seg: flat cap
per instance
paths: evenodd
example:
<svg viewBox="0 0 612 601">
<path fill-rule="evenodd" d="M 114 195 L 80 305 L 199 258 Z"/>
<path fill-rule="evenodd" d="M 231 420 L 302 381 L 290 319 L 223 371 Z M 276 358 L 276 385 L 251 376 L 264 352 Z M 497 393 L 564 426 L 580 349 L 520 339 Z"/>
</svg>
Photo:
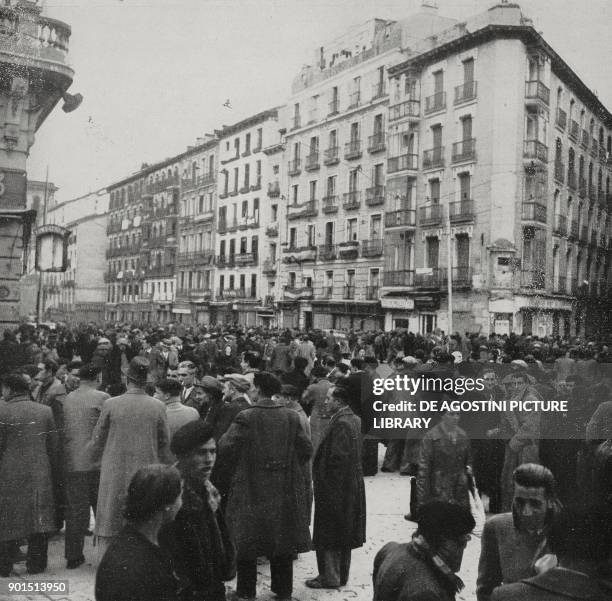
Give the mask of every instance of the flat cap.
<svg viewBox="0 0 612 601">
<path fill-rule="evenodd" d="M 251 383 L 248 378 L 247 378 L 241 374 L 233 373 L 224 375 L 221 379 L 222 382 L 228 382 L 232 384 L 239 392 L 247 392 L 251 387 Z"/>
</svg>

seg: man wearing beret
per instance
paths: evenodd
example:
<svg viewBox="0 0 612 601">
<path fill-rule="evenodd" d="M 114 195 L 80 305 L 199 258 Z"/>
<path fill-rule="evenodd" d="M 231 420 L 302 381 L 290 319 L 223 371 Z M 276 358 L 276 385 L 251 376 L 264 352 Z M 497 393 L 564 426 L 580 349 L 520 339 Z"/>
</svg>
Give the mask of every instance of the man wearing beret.
<svg viewBox="0 0 612 601">
<path fill-rule="evenodd" d="M 127 373 L 128 387 L 126 394 L 108 399 L 104 404 L 90 442 L 92 461 L 97 461 L 101 458 L 101 471 L 96 518 L 95 533 L 98 539 L 100 559 L 122 526 L 122 510 L 128 486 L 134 473 L 140 468 L 153 463 L 170 463 L 169 446 L 169 432 L 165 406 L 163 402 L 147 395 L 144 390 L 150 365 L 147 360 L 139 356 L 132 359 Z"/>
<path fill-rule="evenodd" d="M 254 375 L 255 404 L 237 415 L 226 433 L 219 441 L 220 454 L 228 460 L 233 475 L 227 505 L 226 517 L 237 547 L 237 596 L 241 599 L 256 599 L 257 558 L 267 556 L 270 560 L 273 593 L 281 600 L 291 600 L 293 587 L 293 558 L 295 554 L 310 550 L 309 514 L 304 480 L 305 466 L 312 454 L 312 444 L 302 428 L 298 413 L 271 400 L 281 392 L 281 382 L 269 372 L 261 372 Z"/>
<path fill-rule="evenodd" d="M 183 598 L 192 600 L 225 601 L 225 581 L 230 580 L 235 576 L 235 549 L 227 530 L 220 506 L 220 494 L 210 481 L 210 476 L 216 460 L 216 444 L 212 428 L 198 419 L 179 428 L 172 439 L 171 450 L 178 460 L 177 466 L 183 479 L 182 506 L 174 520 L 162 528 L 159 537 L 160 545 L 171 553 L 176 573 L 183 584 Z"/>
</svg>

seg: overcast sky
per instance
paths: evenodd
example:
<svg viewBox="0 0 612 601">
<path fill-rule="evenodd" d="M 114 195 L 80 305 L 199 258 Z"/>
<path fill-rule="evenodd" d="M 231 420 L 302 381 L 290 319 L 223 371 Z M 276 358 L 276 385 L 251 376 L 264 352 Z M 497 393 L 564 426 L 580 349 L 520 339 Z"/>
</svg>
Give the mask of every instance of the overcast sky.
<svg viewBox="0 0 612 601">
<path fill-rule="evenodd" d="M 76 74 L 70 93 L 81 92 L 86 99 L 78 110 L 65 115 L 58 106 L 38 132 L 28 165 L 29 179 L 44 179 L 47 164 L 51 180 L 61 189 L 56 198 L 66 200 L 100 188 L 137 170 L 143 162 L 154 162 L 184 151 L 198 136 L 286 101 L 292 80 L 303 64 L 312 62 L 313 51 L 350 27 L 375 17 L 399 20 L 418 10 L 422 0 L 46 0 L 47 14 L 71 25 L 70 56 Z M 519 3 L 545 38 L 588 85 L 595 89 L 604 103 L 612 110 L 612 37 L 608 31 L 612 20 L 611 0 L 525 0 Z M 493 6 L 492 0 L 439 0 L 441 15 L 462 19 Z M 232 109 L 222 106 L 230 98 Z"/>
</svg>

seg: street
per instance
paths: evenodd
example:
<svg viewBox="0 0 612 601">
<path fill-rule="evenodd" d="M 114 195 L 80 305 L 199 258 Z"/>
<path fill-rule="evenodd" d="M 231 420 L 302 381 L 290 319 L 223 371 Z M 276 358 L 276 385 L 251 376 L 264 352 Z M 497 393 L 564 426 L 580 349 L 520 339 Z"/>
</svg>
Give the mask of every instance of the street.
<svg viewBox="0 0 612 601">
<path fill-rule="evenodd" d="M 379 473 L 376 477 L 365 477 L 367 501 L 367 541 L 364 547 L 353 551 L 350 578 L 347 586 L 337 590 L 312 590 L 303 585 L 305 580 L 316 576 L 316 560 L 314 552 L 302 555 L 294 565 L 294 598 L 300 601 L 317 601 L 322 598 L 337 601 L 370 601 L 372 597 L 372 566 L 375 554 L 388 541 L 408 541 L 416 525 L 402 518 L 407 509 L 407 500 L 409 496 L 409 479 L 395 474 Z M 85 555 L 87 563 L 75 570 L 66 570 L 63 556 L 64 546 L 63 535 L 58 535 L 51 541 L 49 553 L 49 566 L 45 574 L 32 577 L 26 576 L 24 563 L 14 566 L 21 580 L 68 580 L 70 594 L 64 597 L 60 596 L 46 597 L 57 601 L 92 601 L 94 597 L 95 566 L 92 561 L 96 556 L 91 537 L 86 539 Z M 473 536 L 466 550 L 460 575 L 467 587 L 456 598 L 467 601 L 475 600 L 475 589 L 480 542 L 479 538 Z M 267 601 L 275 598 L 270 591 L 270 574 L 268 562 L 260 559 L 258 586 L 258 599 Z M 0 595 L 0 601 L 21 601 L 46 598 L 44 595 L 16 595 L 8 596 Z M 382 462 L 385 447 L 379 444 L 379 466 Z M 235 588 L 235 582 L 229 582 L 229 588 Z"/>
</svg>

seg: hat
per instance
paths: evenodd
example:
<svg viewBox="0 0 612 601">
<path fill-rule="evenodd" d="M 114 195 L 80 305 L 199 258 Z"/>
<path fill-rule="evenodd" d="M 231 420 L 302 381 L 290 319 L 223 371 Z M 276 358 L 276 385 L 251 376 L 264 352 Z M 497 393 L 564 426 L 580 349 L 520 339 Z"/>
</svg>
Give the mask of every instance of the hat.
<svg viewBox="0 0 612 601">
<path fill-rule="evenodd" d="M 412 356 L 407 356 L 403 357 L 402 362 L 406 365 L 417 365 L 419 364 L 419 360 Z"/>
<path fill-rule="evenodd" d="M 127 375 L 128 379 L 137 382 L 142 382 L 146 381 L 148 373 L 149 368 L 149 364 L 148 360 L 143 357 L 137 356 L 130 361 L 128 370 Z"/>
<path fill-rule="evenodd" d="M 206 390 L 222 390 L 222 386 L 221 382 L 217 379 L 211 376 L 205 376 L 200 379 L 199 385 Z"/>
<path fill-rule="evenodd" d="M 202 421 L 198 419 L 187 423 L 176 431 L 171 441 L 170 449 L 173 454 L 177 456 L 185 455 L 197 447 L 207 442 L 213 437 L 211 428 Z"/>
<path fill-rule="evenodd" d="M 248 391 L 251 387 L 251 383 L 248 378 L 247 378 L 241 374 L 233 373 L 224 375 L 221 379 L 222 382 L 227 382 L 231 383 L 236 390 L 240 392 L 244 392 Z"/>
<path fill-rule="evenodd" d="M 111 342 L 108 338 L 102 337 L 103 338 L 99 338 L 97 342 L 98 345 L 105 344 L 111 344 Z"/>
<path fill-rule="evenodd" d="M 171 346 L 172 344 L 172 340 L 168 338 L 165 338 L 161 340 L 161 344 L 165 346 Z"/>
<path fill-rule="evenodd" d="M 117 339 L 117 345 L 129 345 L 128 339 L 124 337 L 122 337 Z"/>
<path fill-rule="evenodd" d="M 516 368 L 519 368 L 528 369 L 528 365 L 524 360 L 518 359 L 514 359 L 516 360 L 511 361 L 511 365 Z"/>
</svg>

